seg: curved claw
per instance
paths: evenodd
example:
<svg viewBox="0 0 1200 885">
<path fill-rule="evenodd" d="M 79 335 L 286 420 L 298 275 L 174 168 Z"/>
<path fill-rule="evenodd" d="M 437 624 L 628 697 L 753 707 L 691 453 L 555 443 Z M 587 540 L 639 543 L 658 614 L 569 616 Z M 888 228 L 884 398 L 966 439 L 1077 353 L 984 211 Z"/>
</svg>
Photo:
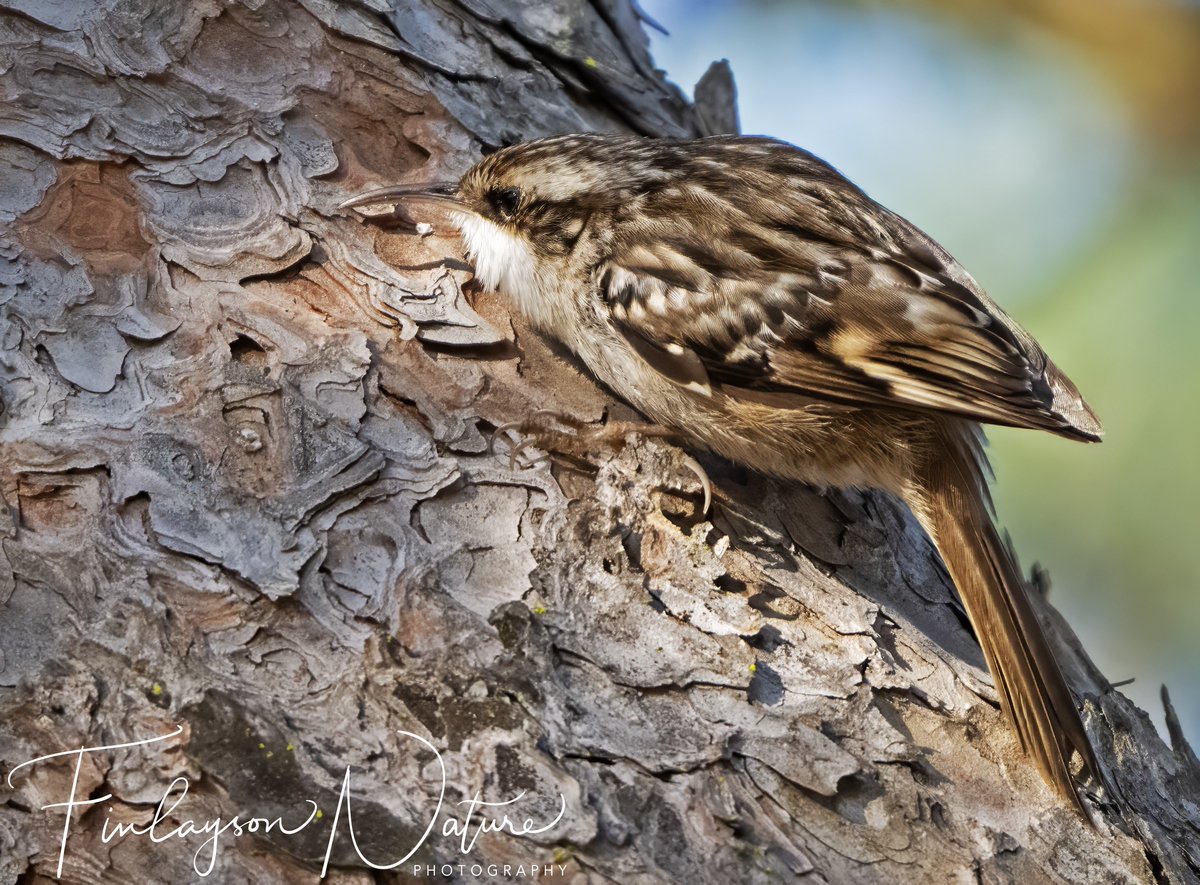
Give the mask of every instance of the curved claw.
<svg viewBox="0 0 1200 885">
<path fill-rule="evenodd" d="M 522 421 L 511 421 L 503 424 L 495 428 L 488 441 L 487 452 L 489 456 L 495 455 L 495 445 L 498 439 L 504 434 L 520 429 L 523 423 Z M 515 443 L 516 441 L 509 441 Z"/>
<path fill-rule="evenodd" d="M 550 456 L 546 454 L 533 458 L 518 466 L 518 460 L 527 449 L 534 448 L 529 440 L 510 440 L 510 447 L 508 455 L 508 468 L 514 472 L 519 466 L 523 469 L 528 469 L 549 460 Z M 490 457 L 495 455 L 495 443 L 500 434 L 514 430 L 519 429 L 521 422 L 511 422 L 496 429 L 489 441 L 487 450 Z"/>
<path fill-rule="evenodd" d="M 540 419 L 550 418 L 573 431 L 578 429 L 579 425 L 554 410 L 546 409 L 540 409 L 535 411 L 526 418 L 521 420 L 508 422 L 497 427 L 493 432 L 489 440 L 487 451 L 489 455 L 495 454 L 495 443 L 503 434 L 523 430 L 531 424 L 536 422 Z"/>
<path fill-rule="evenodd" d="M 561 422 L 566 426 L 571 426 L 568 422 L 563 420 L 562 416 L 552 410 L 536 410 L 528 418 L 517 421 L 508 422 L 499 426 L 494 430 L 489 439 L 487 449 L 489 456 L 495 455 L 495 443 L 506 434 L 522 431 L 532 423 L 540 419 L 552 418 Z M 518 466 L 518 460 L 526 449 L 534 447 L 530 440 L 510 439 L 509 470 L 516 470 Z M 528 469 L 550 460 L 550 454 L 543 454 L 524 463 L 521 469 Z"/>
<path fill-rule="evenodd" d="M 701 484 L 703 492 L 704 500 L 703 508 L 701 512 L 701 516 L 707 516 L 711 508 L 713 496 L 711 482 L 705 470 L 695 458 L 689 455 L 684 457 L 684 463 L 697 477 Z"/>
<path fill-rule="evenodd" d="M 532 444 L 527 441 L 522 441 L 515 446 L 509 453 L 509 469 L 515 471 L 519 467 L 526 470 L 551 460 L 551 456 L 547 452 L 537 457 L 529 459 L 522 464 L 518 465 L 518 460 L 526 449 L 536 449 Z"/>
</svg>

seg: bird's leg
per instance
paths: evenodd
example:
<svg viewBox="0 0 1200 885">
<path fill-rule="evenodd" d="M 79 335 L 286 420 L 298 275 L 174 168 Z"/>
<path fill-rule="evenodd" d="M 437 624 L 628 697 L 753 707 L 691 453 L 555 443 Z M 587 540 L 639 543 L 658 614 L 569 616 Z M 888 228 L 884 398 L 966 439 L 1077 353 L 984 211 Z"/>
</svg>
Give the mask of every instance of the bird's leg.
<svg viewBox="0 0 1200 885">
<path fill-rule="evenodd" d="M 647 422 L 615 421 L 596 426 L 550 410 L 539 410 L 523 420 L 503 424 L 494 431 L 489 446 L 489 451 L 494 451 L 497 440 L 504 438 L 509 447 L 509 469 L 533 467 L 547 460 L 554 454 L 566 456 L 580 462 L 589 463 L 589 454 L 600 451 L 619 451 L 625 444 L 629 434 L 666 439 L 679 438 L 682 434 L 675 429 Z M 684 463 L 697 476 L 702 488 L 704 499 L 703 513 L 708 513 L 712 499 L 712 486 L 706 472 L 694 458 L 687 455 Z M 529 454 L 529 450 L 539 450 L 546 453 L 535 457 Z"/>
<path fill-rule="evenodd" d="M 527 469 L 548 460 L 551 452 L 564 451 L 564 446 L 574 449 L 576 445 L 574 431 L 587 427 L 586 423 L 551 410 L 539 410 L 521 420 L 506 423 L 496 428 L 489 441 L 488 452 L 494 454 L 497 441 L 503 439 L 509 448 L 509 467 L 514 470 L 518 465 Z M 535 457 L 526 453 L 535 449 L 548 453 Z"/>
<path fill-rule="evenodd" d="M 622 421 L 596 425 L 550 410 L 538 410 L 523 420 L 507 423 L 497 428 L 492 436 L 490 449 L 494 450 L 496 442 L 503 438 L 509 442 L 510 461 L 514 467 L 528 449 L 534 448 L 550 453 L 566 455 L 586 461 L 589 453 L 601 451 L 619 451 L 630 433 L 661 438 L 677 437 L 679 432 L 660 425 L 640 422 Z M 525 467 L 544 461 L 545 457 L 525 461 Z"/>
</svg>

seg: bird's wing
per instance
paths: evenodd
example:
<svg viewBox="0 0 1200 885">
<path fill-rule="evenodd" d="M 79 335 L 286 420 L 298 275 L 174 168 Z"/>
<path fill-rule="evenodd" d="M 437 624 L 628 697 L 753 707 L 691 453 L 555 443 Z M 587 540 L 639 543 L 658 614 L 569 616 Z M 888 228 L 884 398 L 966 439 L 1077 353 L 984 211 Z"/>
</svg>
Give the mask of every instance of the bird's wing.
<svg viewBox="0 0 1200 885">
<path fill-rule="evenodd" d="M 618 239 L 595 274 L 599 295 L 616 328 L 653 367 L 682 385 L 704 393 L 717 389 L 786 406 L 790 399 L 815 398 L 856 405 L 942 411 L 985 422 L 1044 429 L 1078 439 L 1100 439 L 1101 426 L 1069 380 L 1052 364 L 1034 340 L 988 299 L 942 249 L 898 216 L 872 203 L 871 230 L 888 232 L 873 244 L 863 245 L 853 236 L 778 221 L 760 224 L 746 220 L 707 231 L 699 221 L 670 227 L 670 235 L 653 236 L 654 228 L 645 226 L 624 240 Z"/>
</svg>

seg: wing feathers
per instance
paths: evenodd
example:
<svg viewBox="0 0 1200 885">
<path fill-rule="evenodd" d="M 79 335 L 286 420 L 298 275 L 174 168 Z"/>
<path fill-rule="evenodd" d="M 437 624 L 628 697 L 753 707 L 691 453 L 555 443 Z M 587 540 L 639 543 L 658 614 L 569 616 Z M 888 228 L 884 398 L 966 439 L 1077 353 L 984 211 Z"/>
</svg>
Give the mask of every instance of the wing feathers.
<svg viewBox="0 0 1200 885">
<path fill-rule="evenodd" d="M 936 410 L 988 422 L 1044 429 L 1082 439 L 1099 439 L 1099 425 L 1070 382 L 1053 365 L 1029 335 L 1004 314 L 938 246 L 896 216 L 886 214 L 873 226 L 864 221 L 840 230 L 825 218 L 820 224 L 771 220 L 761 223 L 734 211 L 716 225 L 670 205 L 670 194 L 649 195 L 637 210 L 647 217 L 672 212 L 671 236 L 661 236 L 666 225 L 646 223 L 613 246 L 596 280 L 614 324 L 649 363 L 676 383 L 707 394 L 716 386 L 749 394 L 829 399 L 845 403 Z M 863 231 L 879 236 L 878 242 L 856 242 Z M 804 209 L 813 212 L 812 197 L 807 196 Z"/>
</svg>

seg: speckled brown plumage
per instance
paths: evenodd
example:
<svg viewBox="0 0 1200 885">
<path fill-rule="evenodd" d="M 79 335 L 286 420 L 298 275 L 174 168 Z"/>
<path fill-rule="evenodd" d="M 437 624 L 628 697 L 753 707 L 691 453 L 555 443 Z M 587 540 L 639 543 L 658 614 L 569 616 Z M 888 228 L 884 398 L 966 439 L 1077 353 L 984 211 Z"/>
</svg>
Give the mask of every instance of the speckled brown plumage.
<svg viewBox="0 0 1200 885">
<path fill-rule="evenodd" d="M 1053 787 L 1083 810 L 1069 770 L 1073 751 L 1096 774 L 1092 751 L 1072 696 L 1030 604 L 1021 577 L 990 519 L 977 421 L 1040 429 L 1081 440 L 1099 440 L 1101 425 L 1072 384 L 1028 334 L 1001 310 L 943 248 L 904 219 L 877 204 L 825 162 L 791 145 L 769 139 L 733 137 L 675 141 L 576 134 L 517 145 L 485 157 L 456 183 L 431 192 L 451 205 L 481 282 L 509 296 L 536 327 L 563 342 L 606 385 L 653 419 L 736 461 L 775 475 L 820 485 L 880 488 L 904 499 L 938 547 L 976 630 L 1004 707 L 1025 749 Z M 412 189 L 383 189 L 350 202 L 352 206 L 413 195 Z"/>
</svg>

